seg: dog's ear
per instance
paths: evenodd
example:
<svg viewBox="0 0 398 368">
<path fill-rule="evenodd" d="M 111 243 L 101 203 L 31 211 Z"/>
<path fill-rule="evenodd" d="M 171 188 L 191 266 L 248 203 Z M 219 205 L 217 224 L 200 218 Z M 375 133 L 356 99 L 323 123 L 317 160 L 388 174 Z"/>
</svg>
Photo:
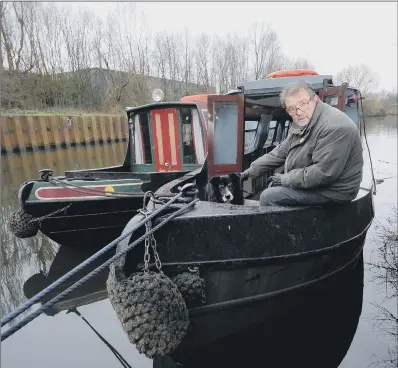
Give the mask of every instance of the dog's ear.
<svg viewBox="0 0 398 368">
<path fill-rule="evenodd" d="M 240 175 L 237 173 L 233 173 L 229 174 L 230 179 L 234 181 L 235 182 L 240 181 Z"/>
<path fill-rule="evenodd" d="M 220 181 L 220 177 L 218 176 L 214 176 L 216 177 L 212 177 L 209 182 L 209 183 L 215 185 L 213 184 L 218 184 Z"/>
</svg>

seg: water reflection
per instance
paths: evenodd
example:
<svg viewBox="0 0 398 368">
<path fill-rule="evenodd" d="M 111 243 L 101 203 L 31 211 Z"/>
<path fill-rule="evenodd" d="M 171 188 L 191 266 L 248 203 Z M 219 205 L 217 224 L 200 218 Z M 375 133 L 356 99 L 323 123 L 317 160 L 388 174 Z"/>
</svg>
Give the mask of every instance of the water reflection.
<svg viewBox="0 0 398 368">
<path fill-rule="evenodd" d="M 397 193 L 397 116 L 379 119 L 373 118 L 366 121 L 366 131 L 371 152 L 375 175 L 380 182 L 377 186 L 377 193 L 374 198 L 375 206 L 375 219 L 368 233 L 364 252 L 365 262 L 365 281 L 363 311 L 356 335 L 348 353 L 339 368 L 364 367 L 379 367 L 388 368 L 397 366 L 397 333 L 398 329 L 397 312 L 397 290 L 393 287 L 387 287 L 385 270 L 395 263 L 395 270 L 390 275 L 390 285 L 398 283 L 397 262 L 397 232 L 396 215 Z M 387 233 L 390 240 L 386 247 L 386 237 Z"/>
<path fill-rule="evenodd" d="M 80 147 L 71 148 L 66 150 L 51 150 L 1 156 L 1 255 L 2 259 L 1 276 L 1 298 L 0 311 L 2 316 L 8 313 L 22 303 L 25 299 L 22 292 L 24 282 L 28 276 L 40 271 L 47 273 L 50 265 L 54 258 L 59 246 L 44 236 L 39 232 L 37 236 L 26 239 L 19 239 L 7 230 L 6 221 L 12 211 L 18 210 L 18 200 L 17 195 L 20 184 L 27 180 L 39 177 L 38 171 L 43 168 L 52 168 L 55 174 L 61 175 L 67 170 L 117 165 L 123 162 L 126 150 L 126 143 L 108 145 Z"/>
<path fill-rule="evenodd" d="M 378 332 L 384 335 L 390 342 L 388 345 L 388 354 L 385 358 L 374 354 L 374 361 L 371 366 L 384 367 L 398 367 L 398 351 L 397 347 L 398 335 L 398 316 L 397 309 L 398 287 L 398 241 L 397 218 L 397 209 L 394 205 L 392 214 L 383 220 L 376 219 L 375 225 L 376 245 L 367 264 L 372 275 L 371 281 L 385 292 L 380 294 L 382 300 L 370 303 L 375 307 L 375 311 L 371 316 L 370 321 Z"/>
<path fill-rule="evenodd" d="M 66 149 L 51 150 L 5 155 L 1 157 L 1 173 L 2 187 L 6 186 L 15 185 L 19 186 L 24 181 L 30 179 L 34 179 L 39 177 L 38 171 L 44 168 L 48 168 L 53 170 L 55 175 L 63 175 L 65 170 L 84 169 L 88 169 L 100 167 L 111 166 L 123 163 L 127 148 L 127 143 L 115 143 L 113 144 L 96 145 L 83 147 L 74 147 Z"/>
<path fill-rule="evenodd" d="M 1 252 L 2 265 L 1 270 L 1 300 L 0 311 L 2 315 L 14 309 L 24 301 L 24 297 L 21 293 L 23 283 L 27 276 L 36 269 L 41 269 L 45 272 L 47 272 L 49 265 L 56 254 L 57 246 L 51 242 L 45 241 L 40 237 L 36 237 L 25 240 L 20 239 L 5 230 L 5 222 L 1 220 L 1 239 L 2 243 Z M 10 206 L 1 206 L 2 220 L 10 210 Z"/>
</svg>

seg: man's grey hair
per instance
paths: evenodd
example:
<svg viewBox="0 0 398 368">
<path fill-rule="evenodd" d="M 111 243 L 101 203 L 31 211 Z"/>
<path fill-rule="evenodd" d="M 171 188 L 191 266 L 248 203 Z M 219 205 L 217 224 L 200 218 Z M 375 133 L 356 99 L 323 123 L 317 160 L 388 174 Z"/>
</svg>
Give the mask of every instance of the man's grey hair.
<svg viewBox="0 0 398 368">
<path fill-rule="evenodd" d="M 312 99 L 315 95 L 315 93 L 309 83 L 304 81 L 299 81 L 291 84 L 283 89 L 280 95 L 280 102 L 282 107 L 284 108 L 286 107 L 285 103 L 286 97 L 295 95 L 301 91 L 303 90 L 307 92 L 310 96 Z"/>
</svg>

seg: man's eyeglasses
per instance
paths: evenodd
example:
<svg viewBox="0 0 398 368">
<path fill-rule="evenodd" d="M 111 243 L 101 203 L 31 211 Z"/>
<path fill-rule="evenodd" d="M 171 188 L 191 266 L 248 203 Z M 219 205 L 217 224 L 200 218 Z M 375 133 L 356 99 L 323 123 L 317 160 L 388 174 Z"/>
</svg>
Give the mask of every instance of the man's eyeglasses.
<svg viewBox="0 0 398 368">
<path fill-rule="evenodd" d="M 312 98 L 311 97 L 309 101 L 305 101 L 305 100 L 298 103 L 299 104 L 295 107 L 290 107 L 287 109 L 286 110 L 289 115 L 295 114 L 299 108 L 302 112 L 305 112 L 309 107 L 309 102 L 310 102 Z"/>
</svg>

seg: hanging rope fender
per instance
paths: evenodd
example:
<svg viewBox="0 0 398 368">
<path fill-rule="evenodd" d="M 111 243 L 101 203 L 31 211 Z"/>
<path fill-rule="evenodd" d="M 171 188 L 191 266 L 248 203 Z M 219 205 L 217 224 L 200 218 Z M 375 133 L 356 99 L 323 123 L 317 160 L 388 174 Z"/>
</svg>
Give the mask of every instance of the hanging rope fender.
<svg viewBox="0 0 398 368">
<path fill-rule="evenodd" d="M 120 322 L 131 343 L 135 345 L 136 349 L 150 359 L 163 356 L 170 353 L 180 344 L 187 333 L 190 321 L 187 306 L 193 306 L 204 303 L 204 280 L 199 277 L 198 268 L 189 273 L 185 272 L 172 278 L 167 277 L 162 270 L 162 265 L 157 249 L 156 239 L 151 231 L 152 224 L 150 220 L 146 225 L 146 231 L 144 261 L 144 270 L 126 277 L 123 267 L 125 263 L 125 259 L 111 265 L 107 283 L 108 296 Z M 151 256 L 150 248 L 153 254 L 155 266 L 158 272 L 149 271 L 149 264 Z M 141 211 L 144 216 L 148 216 L 146 209 Z"/>
<path fill-rule="evenodd" d="M 128 277 L 124 276 L 123 262 L 111 264 L 108 279 L 106 283 L 109 299 L 130 342 L 135 345 L 138 351 L 145 354 L 149 359 L 169 353 L 177 347 L 186 334 L 189 324 L 188 310 L 183 298 L 176 285 L 162 272 L 162 265 L 156 247 L 156 240 L 151 232 L 152 224 L 149 220 L 146 225 L 144 261 L 144 272 L 134 273 Z M 149 271 L 150 253 L 151 247 L 155 260 L 155 265 L 158 272 Z M 149 215 L 145 209 L 140 212 L 145 216 Z"/>
<path fill-rule="evenodd" d="M 1 341 L 3 341 L 47 310 L 60 301 L 76 289 L 101 272 L 107 267 L 134 247 L 147 237 L 165 225 L 170 221 L 194 205 L 200 199 L 196 198 L 189 203 L 185 205 L 162 221 L 148 232 L 129 245 L 124 249 L 106 261 L 100 266 L 86 275 L 81 279 L 52 299 L 43 305 L 38 309 L 26 317 L 15 325 L 11 327 L 1 334 Z M 27 309 L 26 305 L 19 308 L 19 311 Z M 177 200 L 183 191 L 174 197 L 174 200 Z M 142 225 L 143 221 L 138 224 L 138 225 Z M 124 238 L 128 235 L 124 234 Z M 16 315 L 14 311 L 12 315 Z M 155 210 L 151 215 L 156 212 Z M 57 281 L 58 283 L 62 278 Z M 193 184 L 189 184 L 191 187 Z M 46 288 L 47 291 L 49 288 Z M 36 295 L 42 294 L 40 293 Z"/>
<path fill-rule="evenodd" d="M 41 221 L 52 216 L 56 214 L 67 210 L 72 204 L 72 202 L 62 208 L 52 212 L 39 218 L 35 218 L 31 215 L 26 212 L 22 209 L 19 210 L 10 214 L 7 223 L 8 230 L 16 236 L 20 238 L 26 238 L 31 237 L 36 235 L 41 225 Z"/>
<path fill-rule="evenodd" d="M 179 193 L 162 206 L 153 211 L 147 218 L 143 220 L 127 232 L 123 234 L 104 247 L 100 250 L 53 283 L 44 289 L 29 300 L 24 303 L 18 308 L 1 319 L 1 327 L 8 323 L 32 306 L 41 300 L 45 296 L 85 267 L 107 252 L 121 241 L 126 238 L 148 221 L 152 219 L 164 211 L 185 194 L 185 191 L 195 185 L 190 183 L 182 187 Z M 193 205 L 192 201 L 175 213 L 174 215 L 182 213 L 185 208 L 188 208 Z M 172 218 L 164 220 L 168 221 Z"/>
</svg>

